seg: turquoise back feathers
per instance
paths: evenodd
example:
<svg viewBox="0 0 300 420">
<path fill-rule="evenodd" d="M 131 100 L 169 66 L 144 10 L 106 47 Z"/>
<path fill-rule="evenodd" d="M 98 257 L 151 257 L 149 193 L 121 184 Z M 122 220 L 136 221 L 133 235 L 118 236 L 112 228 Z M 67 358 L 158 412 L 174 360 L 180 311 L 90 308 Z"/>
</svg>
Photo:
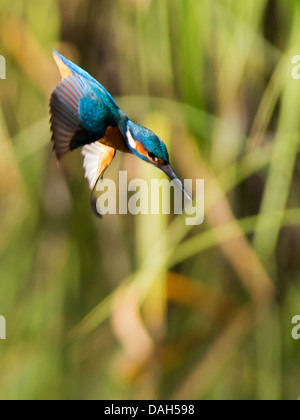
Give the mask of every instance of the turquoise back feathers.
<svg viewBox="0 0 300 420">
<path fill-rule="evenodd" d="M 95 79 L 88 73 L 77 65 L 72 62 L 60 54 L 54 49 L 54 55 L 68 68 L 69 68 L 72 73 L 81 76 L 87 80 L 88 81 L 97 85 L 100 89 L 102 94 L 109 99 L 116 108 L 118 108 L 117 105 L 112 97 L 106 89 Z"/>
</svg>

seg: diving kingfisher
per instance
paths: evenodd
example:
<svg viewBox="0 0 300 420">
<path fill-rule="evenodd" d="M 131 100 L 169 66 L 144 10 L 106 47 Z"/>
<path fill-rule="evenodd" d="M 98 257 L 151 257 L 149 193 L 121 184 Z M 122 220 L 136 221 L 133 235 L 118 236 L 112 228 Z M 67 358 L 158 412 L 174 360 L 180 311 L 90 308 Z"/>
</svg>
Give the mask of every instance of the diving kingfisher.
<svg viewBox="0 0 300 420">
<path fill-rule="evenodd" d="M 58 161 L 69 152 L 81 147 L 84 161 L 85 176 L 88 180 L 92 191 L 91 200 L 93 210 L 96 210 L 94 195 L 98 181 L 102 179 L 105 171 L 115 156 L 117 150 L 126 153 L 130 153 L 162 170 L 182 191 L 191 200 L 190 196 L 185 190 L 182 183 L 171 167 L 166 146 L 152 131 L 133 123 L 117 105 L 113 98 L 103 86 L 84 70 L 64 57 L 54 49 L 53 55 L 61 75 L 62 79 L 51 95 L 50 104 L 52 140 Z"/>
</svg>

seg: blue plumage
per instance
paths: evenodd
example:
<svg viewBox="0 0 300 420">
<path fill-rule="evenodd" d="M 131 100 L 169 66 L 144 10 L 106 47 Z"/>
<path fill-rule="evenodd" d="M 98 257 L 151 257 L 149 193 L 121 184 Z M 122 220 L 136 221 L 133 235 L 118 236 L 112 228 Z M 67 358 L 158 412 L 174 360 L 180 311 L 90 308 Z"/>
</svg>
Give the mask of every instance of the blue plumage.
<svg viewBox="0 0 300 420">
<path fill-rule="evenodd" d="M 69 60 L 60 54 L 54 49 L 54 54 L 69 68 L 72 72 L 81 76 L 89 81 L 98 85 L 104 96 L 107 96 L 114 106 L 118 108 L 116 103 L 112 97 L 106 89 L 94 78 L 87 72 L 74 63 Z"/>
<path fill-rule="evenodd" d="M 160 140 L 158 136 L 154 134 L 151 130 L 128 121 L 128 128 L 129 128 L 133 138 L 141 144 L 143 145 L 145 150 L 149 153 L 153 153 L 157 158 L 166 163 L 170 162 L 169 161 L 169 157 L 167 149 L 164 143 Z M 146 161 L 150 159 L 146 156 L 138 153 L 138 148 L 132 151 L 139 157 Z"/>
<path fill-rule="evenodd" d="M 112 104 L 108 97 L 102 94 L 102 90 L 98 86 L 93 83 L 85 83 L 84 96 L 80 99 L 78 109 L 79 114 L 82 126 L 89 131 L 97 133 L 99 139 L 104 136 L 106 128 L 109 126 L 118 126 L 119 118 L 118 108 Z"/>
<path fill-rule="evenodd" d="M 94 186 L 114 157 L 116 150 L 133 154 L 163 171 L 172 179 L 176 181 L 179 187 L 185 192 L 181 182 L 170 166 L 167 148 L 158 136 L 146 128 L 133 123 L 117 105 L 113 98 L 104 87 L 84 70 L 64 57 L 54 50 L 54 57 L 61 73 L 63 79 L 51 95 L 50 104 L 52 138 L 58 160 L 70 151 L 82 146 L 85 160 L 86 175 Z M 87 145 L 96 143 L 100 145 L 94 148 Z M 93 158 L 93 153 L 99 153 L 98 157 Z"/>
</svg>

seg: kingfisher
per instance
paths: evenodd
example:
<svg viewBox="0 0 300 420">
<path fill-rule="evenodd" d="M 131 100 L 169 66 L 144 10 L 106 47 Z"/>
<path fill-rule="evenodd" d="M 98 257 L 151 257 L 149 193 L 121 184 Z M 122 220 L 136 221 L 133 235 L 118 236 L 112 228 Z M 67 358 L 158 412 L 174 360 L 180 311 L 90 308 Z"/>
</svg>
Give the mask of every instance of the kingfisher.
<svg viewBox="0 0 300 420">
<path fill-rule="evenodd" d="M 98 182 L 103 179 L 104 173 L 114 158 L 117 150 L 124 153 L 130 153 L 161 170 L 179 187 L 189 200 L 192 200 L 180 180 L 170 165 L 167 147 L 159 137 L 148 129 L 132 122 L 118 106 L 113 98 L 105 88 L 87 72 L 60 54 L 54 49 L 53 56 L 61 75 L 62 79 L 51 95 L 50 102 L 50 119 L 52 135 L 52 140 L 58 161 L 70 152 L 78 148 L 82 148 L 83 162 L 85 176 L 88 180 L 91 191 L 91 202 L 93 210 L 99 215 L 96 207 L 95 192 Z"/>
</svg>

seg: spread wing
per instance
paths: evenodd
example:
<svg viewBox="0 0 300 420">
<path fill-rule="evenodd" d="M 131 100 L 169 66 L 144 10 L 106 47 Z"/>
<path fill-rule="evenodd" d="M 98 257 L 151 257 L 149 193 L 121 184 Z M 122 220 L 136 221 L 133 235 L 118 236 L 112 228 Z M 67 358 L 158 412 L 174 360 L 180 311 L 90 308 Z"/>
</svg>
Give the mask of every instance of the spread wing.
<svg viewBox="0 0 300 420">
<path fill-rule="evenodd" d="M 59 160 L 67 153 L 82 146 L 83 163 L 86 177 L 92 190 L 91 197 L 91 204 L 95 213 L 99 216 L 94 195 L 98 181 L 102 178 L 105 171 L 112 161 L 117 149 L 125 152 L 129 152 L 123 135 L 118 126 L 121 111 L 111 96 L 99 82 L 82 69 L 58 53 L 54 49 L 54 57 L 63 79 L 51 95 L 50 104 L 52 139 L 57 156 Z"/>
<path fill-rule="evenodd" d="M 95 79 L 91 75 L 74 63 L 67 59 L 63 55 L 59 54 L 54 48 L 53 55 L 55 60 L 61 74 L 62 78 L 64 78 L 74 74 L 81 76 L 87 80 L 97 85 L 101 91 L 103 95 L 107 97 L 114 107 L 118 108 L 117 104 L 107 90 Z"/>
<path fill-rule="evenodd" d="M 105 137 L 105 134 L 108 127 L 117 127 L 119 117 L 117 108 L 113 106 L 109 98 L 104 95 L 99 87 L 94 83 L 79 75 L 72 75 L 62 79 L 62 80 L 51 95 L 50 104 L 52 139 L 59 160 L 67 153 L 77 148 L 94 142 Z"/>
</svg>

